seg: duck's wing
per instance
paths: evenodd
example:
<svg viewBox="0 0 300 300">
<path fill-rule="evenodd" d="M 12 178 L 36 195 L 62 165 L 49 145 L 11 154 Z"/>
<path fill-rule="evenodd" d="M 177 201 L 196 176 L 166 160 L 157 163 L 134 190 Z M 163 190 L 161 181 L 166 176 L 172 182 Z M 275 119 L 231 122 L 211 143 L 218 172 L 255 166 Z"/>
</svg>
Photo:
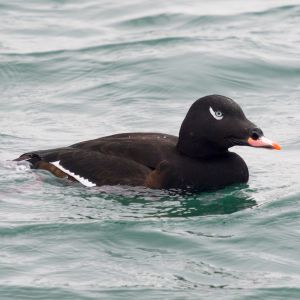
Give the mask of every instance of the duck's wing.
<svg viewBox="0 0 300 300">
<path fill-rule="evenodd" d="M 49 171 L 57 177 L 66 177 L 71 180 L 78 181 L 87 186 L 114 185 L 118 184 L 127 185 L 145 185 L 146 179 L 150 172 L 156 168 L 161 161 L 175 154 L 176 137 L 162 134 L 142 133 L 134 133 L 130 134 L 120 134 L 74 144 L 69 147 L 29 152 L 20 156 L 16 161 L 26 160 L 36 169 L 44 169 Z"/>
<path fill-rule="evenodd" d="M 59 148 L 59 149 L 40 151 L 25 154 L 15 160 L 26 160 L 31 164 L 34 169 L 41 169 L 49 171 L 54 175 L 61 178 L 66 178 L 72 181 L 77 181 L 84 185 L 89 187 L 107 185 L 132 185 L 130 186 L 144 185 L 146 178 L 151 171 L 151 169 L 132 160 L 101 153 L 97 152 L 68 148 Z"/>
</svg>

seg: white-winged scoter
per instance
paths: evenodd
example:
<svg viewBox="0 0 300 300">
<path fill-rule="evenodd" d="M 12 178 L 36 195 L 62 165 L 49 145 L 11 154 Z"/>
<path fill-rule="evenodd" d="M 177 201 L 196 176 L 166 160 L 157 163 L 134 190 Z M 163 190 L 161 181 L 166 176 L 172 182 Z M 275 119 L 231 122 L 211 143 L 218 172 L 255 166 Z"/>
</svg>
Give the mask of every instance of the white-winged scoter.
<svg viewBox="0 0 300 300">
<path fill-rule="evenodd" d="M 32 168 L 48 170 L 57 177 L 65 178 L 79 182 L 86 186 L 119 185 L 142 186 L 158 189 L 167 189 L 176 188 L 202 191 L 221 188 L 233 184 L 247 182 L 249 177 L 247 165 L 241 157 L 235 153 L 227 151 L 231 147 L 237 145 L 243 145 L 255 147 L 261 147 L 280 150 L 280 146 L 264 137 L 262 130 L 247 119 L 239 105 L 229 98 L 219 95 L 211 95 L 199 99 L 192 104 L 180 128 L 179 137 L 158 133 L 122 133 L 82 142 L 66 147 L 54 149 L 28 152 L 20 156 L 16 161 L 26 160 L 30 163 Z"/>
</svg>

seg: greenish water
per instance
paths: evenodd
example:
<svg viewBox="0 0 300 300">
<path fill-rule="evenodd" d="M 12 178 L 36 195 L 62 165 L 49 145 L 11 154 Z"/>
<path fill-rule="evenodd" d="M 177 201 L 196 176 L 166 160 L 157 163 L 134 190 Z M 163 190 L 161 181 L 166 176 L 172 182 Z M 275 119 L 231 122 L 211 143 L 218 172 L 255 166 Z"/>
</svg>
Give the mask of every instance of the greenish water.
<svg viewBox="0 0 300 300">
<path fill-rule="evenodd" d="M 178 1 L 90 1 L 51 0 L 7 1 L 0 0 L 0 139 L 0 299 L 300 299 L 300 181 L 300 98 L 300 1 L 295 1 Z M 222 94 L 233 98 L 242 106 L 249 119 L 259 125 L 267 136 L 283 145 L 283 152 L 238 147 L 234 148 L 247 162 L 250 173 L 249 185 L 235 186 L 211 193 L 184 195 L 141 188 L 107 187 L 91 189 L 61 181 L 43 172 L 35 172 L 9 161 L 25 151 L 61 146 L 114 133 L 138 131 L 157 131 L 177 135 L 182 120 L 191 103 L 198 98 L 211 93 Z"/>
</svg>

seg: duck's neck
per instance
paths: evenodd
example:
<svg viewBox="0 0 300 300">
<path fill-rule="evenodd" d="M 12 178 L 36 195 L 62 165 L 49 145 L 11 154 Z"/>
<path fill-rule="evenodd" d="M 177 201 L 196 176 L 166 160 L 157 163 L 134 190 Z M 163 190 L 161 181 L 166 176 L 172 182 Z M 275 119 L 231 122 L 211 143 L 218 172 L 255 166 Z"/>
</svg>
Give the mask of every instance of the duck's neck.
<svg viewBox="0 0 300 300">
<path fill-rule="evenodd" d="M 196 140 L 179 137 L 177 145 L 177 149 L 180 153 L 190 157 L 193 158 L 211 158 L 216 156 L 220 156 L 228 152 L 228 149 L 220 148 L 213 144 L 204 140 Z"/>
<path fill-rule="evenodd" d="M 177 146 L 177 150 L 182 154 L 192 158 L 209 158 L 214 157 L 221 156 L 228 153 L 228 147 L 222 147 L 215 143 L 211 141 L 206 137 L 208 133 L 204 131 L 201 127 L 195 127 L 193 123 L 195 118 L 189 115 L 189 111 L 183 122 L 180 129 Z"/>
</svg>

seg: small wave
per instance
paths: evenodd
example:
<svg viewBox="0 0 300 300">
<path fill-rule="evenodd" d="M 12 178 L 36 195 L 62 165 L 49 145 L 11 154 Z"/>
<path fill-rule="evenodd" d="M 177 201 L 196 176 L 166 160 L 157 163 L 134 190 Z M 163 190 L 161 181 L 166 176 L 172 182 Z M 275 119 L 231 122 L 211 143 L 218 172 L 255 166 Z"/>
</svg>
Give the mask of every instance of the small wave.
<svg viewBox="0 0 300 300">
<path fill-rule="evenodd" d="M 147 15 L 117 22 L 115 26 L 123 28 L 126 27 L 142 28 L 150 26 L 152 27 L 155 26 L 165 26 L 169 27 L 173 25 L 177 26 L 178 22 L 182 22 L 184 20 L 189 18 L 190 16 L 186 14 L 179 14 L 163 13 L 159 13 L 161 14 Z"/>
<path fill-rule="evenodd" d="M 12 135 L 1 133 L 0 134 L 0 139 L 11 139 L 16 140 L 14 139 L 21 140 L 30 140 L 30 138 L 23 137 Z"/>
<path fill-rule="evenodd" d="M 300 7 L 300 5 L 281 5 L 283 6 L 274 7 L 261 11 L 256 12 L 246 13 L 246 15 L 263 16 L 270 15 L 273 17 L 274 15 L 288 12 L 289 14 L 293 13 L 292 14 L 298 15 Z"/>
<path fill-rule="evenodd" d="M 235 22 L 247 20 L 249 22 L 251 22 L 251 18 L 261 17 L 265 17 L 269 16 L 276 20 L 277 20 L 277 15 L 285 14 L 285 17 L 297 16 L 299 15 L 300 5 L 286 5 L 284 6 L 274 7 L 266 9 L 262 11 L 246 12 L 241 12 L 230 14 L 223 15 L 223 14 L 196 15 L 190 15 L 186 18 L 186 22 L 179 27 L 186 28 L 193 28 L 194 26 L 211 25 L 216 25 L 224 23 L 226 25 L 231 22 Z"/>
<path fill-rule="evenodd" d="M 74 49 L 60 49 L 48 51 L 35 52 L 21 53 L 14 52 L 6 53 L 2 53 L 3 56 L 26 56 L 31 57 L 48 56 L 62 54 L 72 54 L 89 52 L 93 52 L 101 50 L 108 50 L 123 49 L 129 46 L 140 45 L 144 45 L 151 46 L 159 44 L 159 45 L 168 44 L 175 44 L 183 42 L 192 41 L 191 37 L 179 36 L 175 36 L 173 37 L 165 37 L 149 39 L 142 39 L 134 40 L 129 42 L 127 41 L 115 43 L 109 43 L 80 48 Z"/>
</svg>

